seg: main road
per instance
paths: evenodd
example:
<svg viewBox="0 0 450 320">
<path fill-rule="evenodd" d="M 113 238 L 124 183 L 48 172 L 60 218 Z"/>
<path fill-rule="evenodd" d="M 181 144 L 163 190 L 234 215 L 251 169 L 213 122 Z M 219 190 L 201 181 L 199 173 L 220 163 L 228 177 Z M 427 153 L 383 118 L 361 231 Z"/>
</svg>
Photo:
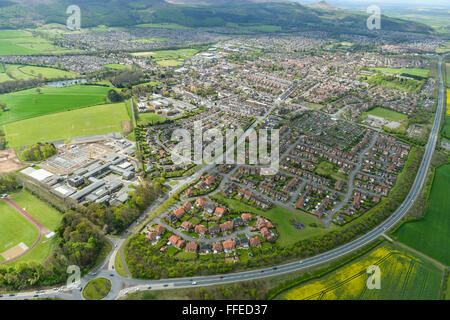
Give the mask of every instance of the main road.
<svg viewBox="0 0 450 320">
<path fill-rule="evenodd" d="M 262 278 L 279 275 L 312 267 L 338 258 L 354 251 L 366 245 L 382 235 L 400 221 L 411 207 L 419 194 L 424 183 L 434 150 L 437 142 L 444 104 L 444 88 L 441 67 L 444 56 L 439 57 L 438 69 L 439 79 L 439 95 L 437 108 L 433 125 L 421 164 L 412 187 L 409 193 L 404 201 L 391 216 L 377 227 L 360 237 L 344 245 L 316 256 L 278 266 L 230 274 L 197 277 L 164 279 L 151 281 L 126 278 L 118 275 L 108 262 L 114 258 L 117 249 L 112 252 L 101 266 L 81 279 L 80 287 L 84 287 L 89 280 L 98 277 L 104 277 L 110 279 L 112 283 L 112 290 L 105 299 L 117 299 L 139 290 L 157 290 L 175 288 L 182 288 L 215 285 Z M 37 295 L 41 297 L 57 297 L 65 299 L 82 299 L 80 289 L 70 289 L 65 287 L 37 293 L 33 292 L 20 293 L 14 296 L 6 296 L 2 299 L 26 299 Z M 117 241 L 122 244 L 124 238 Z"/>
</svg>

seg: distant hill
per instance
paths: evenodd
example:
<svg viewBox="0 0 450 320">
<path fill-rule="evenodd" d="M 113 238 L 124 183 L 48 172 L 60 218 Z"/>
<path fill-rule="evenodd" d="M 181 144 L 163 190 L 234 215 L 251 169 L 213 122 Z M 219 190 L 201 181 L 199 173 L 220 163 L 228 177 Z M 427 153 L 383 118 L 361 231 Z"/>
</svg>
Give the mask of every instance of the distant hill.
<svg viewBox="0 0 450 320">
<path fill-rule="evenodd" d="M 288 1 L 240 0 L 167 0 L 185 3 L 181 4 L 168 3 L 164 0 L 0 0 L 0 29 L 31 27 L 44 24 L 55 23 L 65 24 L 67 19 L 66 8 L 74 4 L 80 6 L 82 15 L 82 27 L 91 27 L 100 25 L 115 26 L 130 26 L 147 23 L 172 23 L 195 28 L 200 27 L 259 26 L 277 26 L 286 32 L 304 30 L 324 30 L 336 32 L 351 32 L 362 33 L 367 32 L 366 25 L 367 15 L 350 13 L 335 9 L 321 1 L 320 9 Z M 405 31 L 421 33 L 433 33 L 432 28 L 420 23 L 398 19 L 383 17 L 383 30 Z"/>
<path fill-rule="evenodd" d="M 320 1 L 320 2 L 313 4 L 309 5 L 309 7 L 318 9 L 329 10 L 340 10 L 340 9 L 329 4 L 325 1 Z"/>
</svg>

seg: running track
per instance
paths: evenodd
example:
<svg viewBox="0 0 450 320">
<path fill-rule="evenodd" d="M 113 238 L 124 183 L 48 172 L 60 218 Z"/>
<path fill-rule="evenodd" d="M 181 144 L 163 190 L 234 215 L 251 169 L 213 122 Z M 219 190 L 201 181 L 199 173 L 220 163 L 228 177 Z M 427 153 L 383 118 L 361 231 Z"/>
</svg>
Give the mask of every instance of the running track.
<svg viewBox="0 0 450 320">
<path fill-rule="evenodd" d="M 37 238 L 31 246 L 25 251 L 19 255 L 9 260 L 0 263 L 0 265 L 2 265 L 7 264 L 16 260 L 23 256 L 30 251 L 37 245 L 40 240 L 42 236 L 42 233 L 47 234 L 51 232 L 22 208 L 9 198 L 0 198 L 3 201 L 9 204 L 12 208 L 18 212 L 23 216 L 31 223 L 35 226 L 38 231 L 38 236 Z"/>
</svg>

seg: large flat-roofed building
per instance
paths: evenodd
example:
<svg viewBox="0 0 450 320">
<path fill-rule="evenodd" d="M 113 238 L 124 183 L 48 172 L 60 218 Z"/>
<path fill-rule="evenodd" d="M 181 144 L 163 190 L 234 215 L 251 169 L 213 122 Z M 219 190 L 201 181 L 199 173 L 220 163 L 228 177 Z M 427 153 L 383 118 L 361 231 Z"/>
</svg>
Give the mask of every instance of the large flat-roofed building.
<svg viewBox="0 0 450 320">
<path fill-rule="evenodd" d="M 68 185 L 72 187 L 77 188 L 85 184 L 85 180 L 80 176 L 73 176 L 67 180 Z"/>
<path fill-rule="evenodd" d="M 104 181 L 95 179 L 96 181 L 81 190 L 70 196 L 70 198 L 78 202 L 80 202 L 88 195 L 94 191 L 105 185 L 105 183 Z"/>
</svg>

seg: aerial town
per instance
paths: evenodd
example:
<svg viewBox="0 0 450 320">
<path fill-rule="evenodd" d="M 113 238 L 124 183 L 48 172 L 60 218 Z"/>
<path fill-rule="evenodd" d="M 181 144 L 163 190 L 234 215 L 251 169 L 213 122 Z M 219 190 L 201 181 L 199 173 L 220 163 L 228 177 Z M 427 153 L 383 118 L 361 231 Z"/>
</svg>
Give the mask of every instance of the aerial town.
<svg viewBox="0 0 450 320">
<path fill-rule="evenodd" d="M 41 23 L 32 28 L 0 30 L 0 243 L 0 300 L 43 298 L 96 300 L 105 299 L 166 299 L 173 292 L 175 299 L 295 299 L 434 299 L 450 288 L 448 245 L 447 218 L 443 218 L 446 205 L 439 190 L 445 189 L 450 149 L 448 94 L 450 41 L 440 33 L 385 29 L 357 32 L 338 27 L 334 30 L 310 27 L 242 25 L 234 22 L 214 27 L 186 26 L 172 22 L 111 26 L 101 24 L 73 30 L 59 23 Z M 390 284 L 399 271 L 409 274 L 399 287 L 377 292 L 365 289 L 368 266 L 389 267 Z M 65 284 L 71 267 L 80 268 L 80 280 Z M 316 14 L 336 10 L 322 0 Z M 415 31 L 421 24 L 407 27 Z M 98 17 L 87 15 L 87 22 Z"/>
</svg>

